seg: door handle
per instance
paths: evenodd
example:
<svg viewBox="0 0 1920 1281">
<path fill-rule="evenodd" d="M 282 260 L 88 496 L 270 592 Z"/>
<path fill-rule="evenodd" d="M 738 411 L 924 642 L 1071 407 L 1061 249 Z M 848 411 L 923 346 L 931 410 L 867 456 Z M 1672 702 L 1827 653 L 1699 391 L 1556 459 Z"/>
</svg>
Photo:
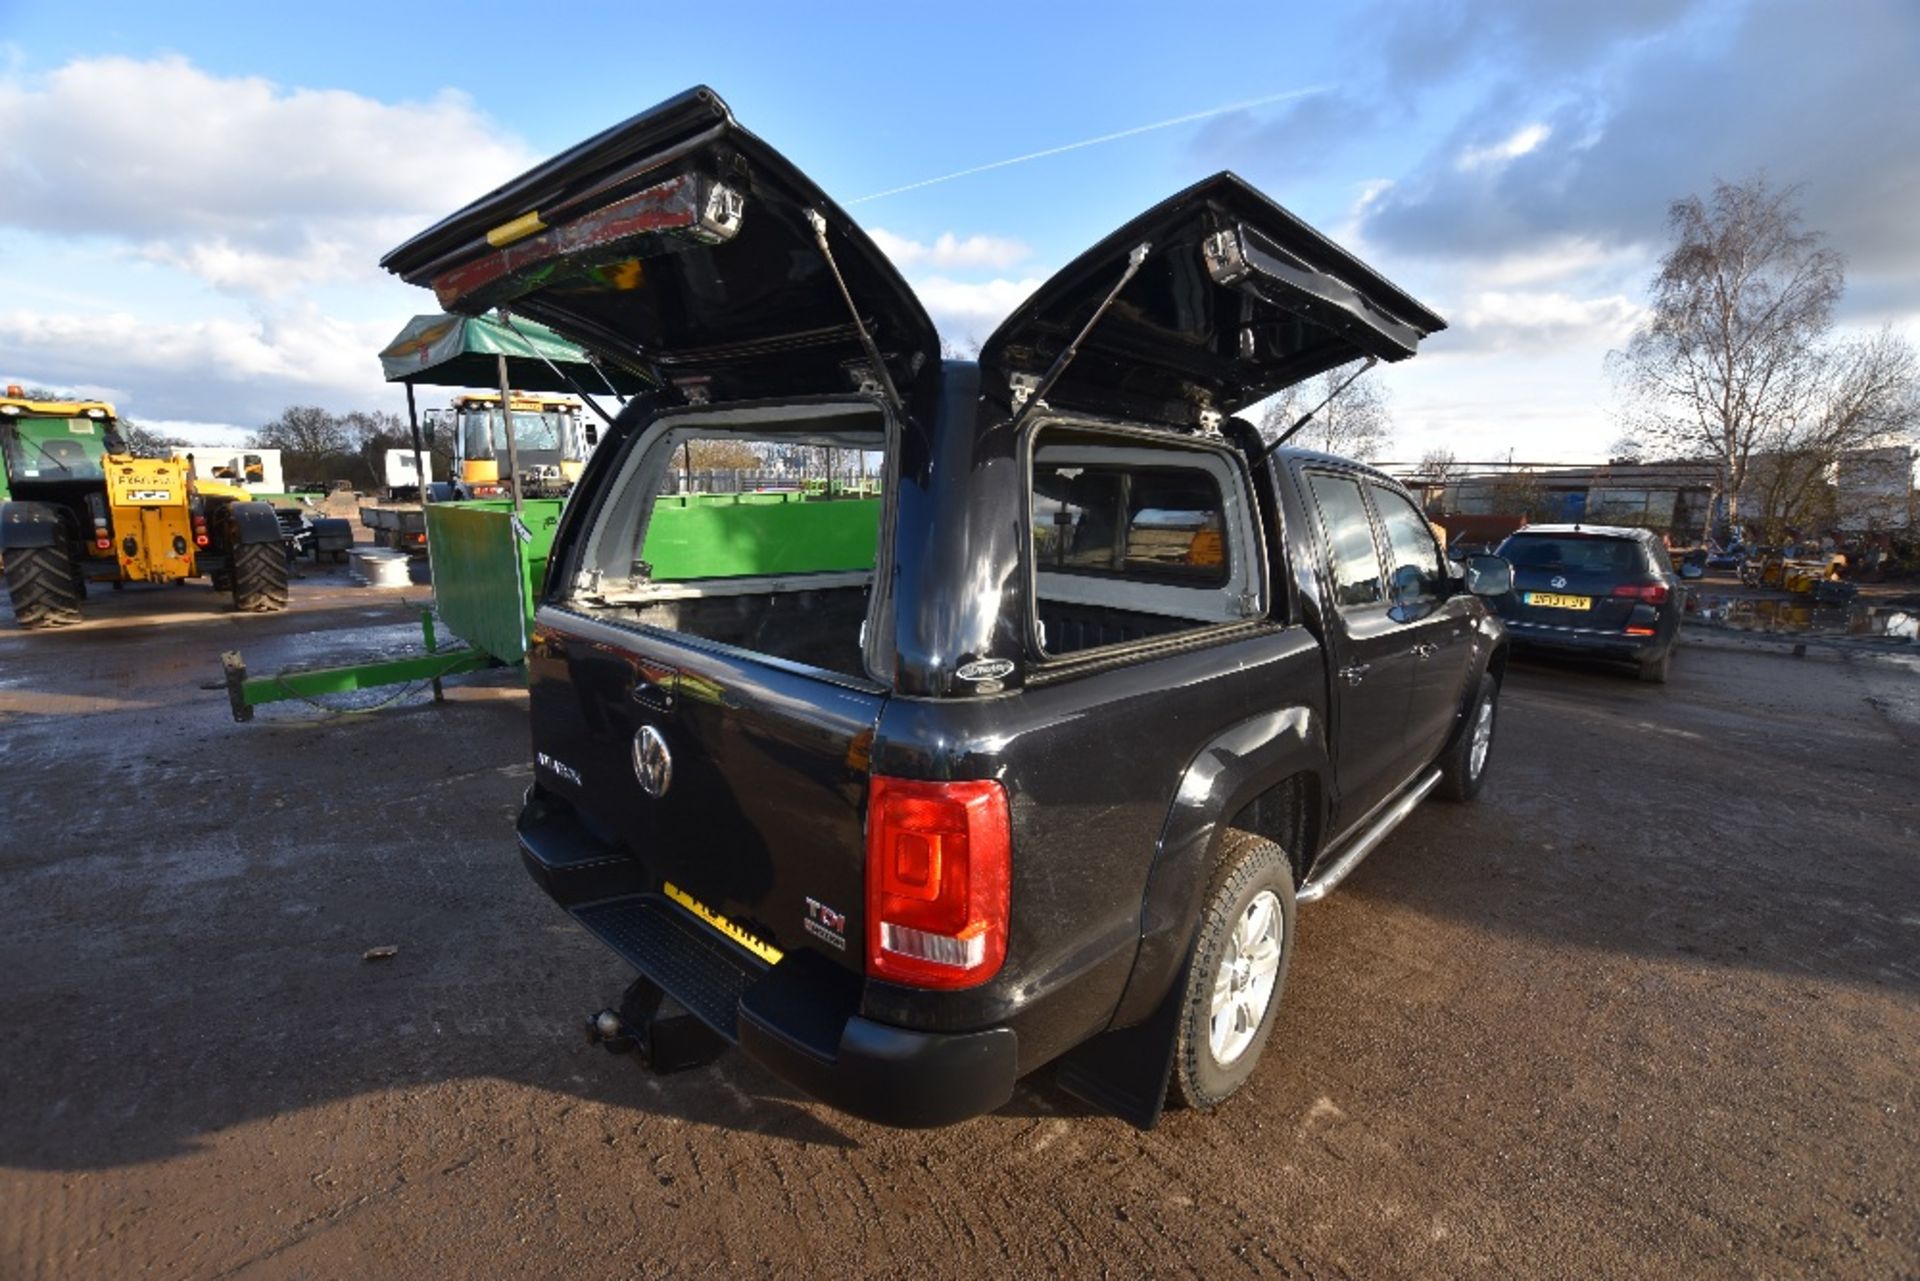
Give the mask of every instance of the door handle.
<svg viewBox="0 0 1920 1281">
<path fill-rule="evenodd" d="M 1431 657 L 1438 652 L 1440 646 L 1430 643 L 1415 644 L 1411 652 L 1418 658 L 1423 660 Z"/>
<path fill-rule="evenodd" d="M 1358 685 L 1364 678 L 1366 674 L 1372 668 L 1370 664 L 1363 663 L 1346 666 L 1340 669 L 1338 674 L 1350 686 Z"/>
</svg>

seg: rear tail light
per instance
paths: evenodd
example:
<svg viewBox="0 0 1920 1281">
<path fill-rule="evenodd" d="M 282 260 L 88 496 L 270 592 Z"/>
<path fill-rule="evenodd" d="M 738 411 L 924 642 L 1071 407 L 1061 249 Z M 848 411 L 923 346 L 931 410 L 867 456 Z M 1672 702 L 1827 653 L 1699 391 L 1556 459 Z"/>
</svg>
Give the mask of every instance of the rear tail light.
<svg viewBox="0 0 1920 1281">
<path fill-rule="evenodd" d="M 867 971 L 871 977 L 923 988 L 954 989 L 979 985 L 998 971 L 1005 957 L 1010 874 L 1010 825 L 1005 790 L 996 781 L 923 782 L 874 776 L 870 782 L 867 851 Z"/>
<path fill-rule="evenodd" d="M 196 547 L 205 548 L 209 546 L 210 540 L 207 532 L 206 517 L 196 510 L 191 516 L 191 522 L 194 536 L 193 540 Z"/>
<path fill-rule="evenodd" d="M 1636 636 L 1653 636 L 1657 634 L 1657 629 L 1649 627 L 1633 626 L 1627 626 L 1625 629 L 1626 634 Z"/>
<path fill-rule="evenodd" d="M 1615 587 L 1612 592 L 1612 596 L 1629 598 L 1657 605 L 1665 602 L 1669 596 L 1669 587 L 1664 583 L 1656 582 L 1643 584 L 1622 584 Z"/>
</svg>

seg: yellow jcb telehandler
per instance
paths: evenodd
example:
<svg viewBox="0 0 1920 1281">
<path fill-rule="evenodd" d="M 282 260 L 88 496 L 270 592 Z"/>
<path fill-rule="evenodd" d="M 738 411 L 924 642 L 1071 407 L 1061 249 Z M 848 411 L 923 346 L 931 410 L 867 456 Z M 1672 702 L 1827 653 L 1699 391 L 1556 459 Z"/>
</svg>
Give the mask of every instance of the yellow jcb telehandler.
<svg viewBox="0 0 1920 1281">
<path fill-rule="evenodd" d="M 14 385 L 0 399 L 0 557 L 14 617 L 26 629 L 78 623 L 88 582 L 175 582 L 206 575 L 245 612 L 283 610 L 288 598 L 288 567 L 280 524 L 270 504 L 255 501 L 239 486 L 195 478 L 185 460 L 140 458 L 129 455 L 119 435 L 113 406 L 101 401 L 31 401 Z"/>
</svg>

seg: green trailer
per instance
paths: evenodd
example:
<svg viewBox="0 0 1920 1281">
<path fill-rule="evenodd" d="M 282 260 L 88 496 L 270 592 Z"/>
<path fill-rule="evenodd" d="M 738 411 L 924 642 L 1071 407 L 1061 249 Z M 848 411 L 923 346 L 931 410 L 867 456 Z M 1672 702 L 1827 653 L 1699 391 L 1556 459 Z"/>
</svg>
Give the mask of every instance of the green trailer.
<svg viewBox="0 0 1920 1281">
<path fill-rule="evenodd" d="M 255 706 L 399 684 L 430 682 L 439 699 L 442 678 L 489 667 L 524 663 L 534 601 L 542 584 L 562 501 L 521 495 L 516 475 L 509 479 L 514 498 L 424 504 L 424 519 L 437 608 L 422 613 L 423 652 L 405 657 L 336 667 L 251 675 L 238 651 L 222 655 L 234 718 L 250 721 Z M 585 388 L 594 382 L 618 397 L 648 385 L 627 371 L 601 371 L 577 348 L 529 321 L 498 322 L 476 317 L 416 316 L 380 354 L 385 379 L 405 385 L 416 464 L 424 452 L 414 393 L 415 385 L 466 387 L 491 383 L 509 397 L 524 391 L 571 390 L 601 417 L 608 417 Z M 440 649 L 435 613 L 441 626 L 464 644 L 457 648 Z M 506 429 L 511 449 L 513 432 L 510 419 Z"/>
<path fill-rule="evenodd" d="M 426 517 L 437 609 L 422 611 L 423 652 L 405 657 L 332 667 L 251 675 L 240 652 L 229 651 L 221 658 L 234 719 L 251 721 L 254 707 L 277 701 L 304 700 L 399 684 L 430 683 L 438 700 L 443 678 L 492 667 L 512 666 L 524 663 L 535 600 L 541 586 L 562 503 L 558 500 L 525 500 L 517 514 L 510 499 L 430 504 Z M 466 644 L 456 648 L 440 648 L 435 612 L 444 628 Z"/>
</svg>

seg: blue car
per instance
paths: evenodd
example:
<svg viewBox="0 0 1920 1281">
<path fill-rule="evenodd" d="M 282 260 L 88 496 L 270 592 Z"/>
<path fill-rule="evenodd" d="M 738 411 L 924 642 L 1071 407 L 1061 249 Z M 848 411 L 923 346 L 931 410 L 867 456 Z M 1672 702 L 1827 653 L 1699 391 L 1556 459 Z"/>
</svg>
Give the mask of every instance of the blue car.
<svg viewBox="0 0 1920 1281">
<path fill-rule="evenodd" d="M 1684 600 L 1682 584 L 1664 544 L 1653 533 L 1640 528 L 1595 525 L 1536 525 L 1523 528 L 1506 539 L 1497 552 L 1513 566 L 1514 590 L 1493 602 L 1516 648 L 1570 653 L 1633 664 L 1642 680 L 1665 684 L 1678 636 Z"/>
</svg>

